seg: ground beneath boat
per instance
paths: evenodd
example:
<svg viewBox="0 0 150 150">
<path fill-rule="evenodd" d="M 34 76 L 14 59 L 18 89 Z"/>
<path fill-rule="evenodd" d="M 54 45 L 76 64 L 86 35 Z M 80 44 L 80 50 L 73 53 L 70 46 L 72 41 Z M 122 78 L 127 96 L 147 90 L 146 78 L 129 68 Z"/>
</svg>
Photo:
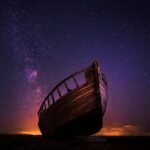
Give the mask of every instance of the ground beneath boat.
<svg viewBox="0 0 150 150">
<path fill-rule="evenodd" d="M 21 135 L 0 135 L 0 149 L 6 149 L 29 150 L 38 150 L 42 149 L 47 150 L 51 149 L 51 150 L 55 149 L 60 150 L 79 150 L 77 149 L 84 150 L 127 150 L 131 149 L 138 150 L 143 150 L 150 149 L 150 137 L 98 137 L 94 136 L 86 137 L 79 137 L 67 139 L 52 140 L 43 138 L 42 136 L 41 136 Z"/>
</svg>

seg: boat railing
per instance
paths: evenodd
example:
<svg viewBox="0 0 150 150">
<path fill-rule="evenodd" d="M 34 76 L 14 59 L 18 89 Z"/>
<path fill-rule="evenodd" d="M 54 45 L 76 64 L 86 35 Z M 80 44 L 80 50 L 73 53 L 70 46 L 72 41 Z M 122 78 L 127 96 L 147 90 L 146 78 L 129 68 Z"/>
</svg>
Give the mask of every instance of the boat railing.
<svg viewBox="0 0 150 150">
<path fill-rule="evenodd" d="M 85 76 L 85 72 L 89 69 L 91 68 L 89 67 L 86 68 L 81 70 L 69 76 L 63 80 L 53 88 L 53 89 L 47 96 L 44 100 L 39 110 L 38 115 L 40 117 L 42 113 L 46 111 L 48 108 L 56 103 L 56 101 L 60 100 L 62 97 L 66 95 L 71 91 L 75 89 L 80 87 L 87 82 Z M 70 81 L 70 80 L 72 80 L 71 84 Z M 71 85 L 75 84 L 74 85 L 74 86 Z"/>
</svg>

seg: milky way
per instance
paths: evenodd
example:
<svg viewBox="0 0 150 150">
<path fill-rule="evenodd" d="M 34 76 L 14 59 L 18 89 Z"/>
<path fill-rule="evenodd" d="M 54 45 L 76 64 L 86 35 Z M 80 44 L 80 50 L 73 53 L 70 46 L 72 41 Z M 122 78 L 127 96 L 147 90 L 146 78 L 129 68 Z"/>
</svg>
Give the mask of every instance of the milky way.
<svg viewBox="0 0 150 150">
<path fill-rule="evenodd" d="M 34 130 L 38 130 L 37 112 L 44 98 L 57 83 L 68 75 L 90 64 L 94 60 L 99 60 L 103 71 L 106 75 L 109 87 L 109 100 L 107 110 L 104 119 L 104 130 L 110 129 L 114 127 L 125 129 L 135 129 L 149 132 L 150 119 L 149 105 L 150 107 L 150 50 L 150 19 L 149 4 L 135 0 L 131 1 L 119 1 L 115 3 L 111 1 L 109 2 L 95 0 L 87 1 L 44 1 L 40 0 L 34 1 L 12 0 L 8 2 L 1 0 L 0 5 L 0 62 L 1 77 L 0 80 L 0 89 L 1 93 L 0 98 L 0 132 L 5 133 L 13 133 Z M 10 121 L 12 125 L 10 127 Z"/>
</svg>

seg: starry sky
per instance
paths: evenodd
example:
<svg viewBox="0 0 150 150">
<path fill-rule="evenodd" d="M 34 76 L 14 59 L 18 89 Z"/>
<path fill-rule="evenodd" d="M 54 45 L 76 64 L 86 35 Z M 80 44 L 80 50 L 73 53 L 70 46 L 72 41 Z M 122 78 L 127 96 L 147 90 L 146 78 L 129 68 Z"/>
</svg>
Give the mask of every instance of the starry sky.
<svg viewBox="0 0 150 150">
<path fill-rule="evenodd" d="M 57 83 L 67 76 L 91 64 L 95 60 L 99 61 L 103 71 L 107 77 L 109 97 L 106 113 L 104 117 L 104 127 L 99 134 L 122 135 L 150 135 L 150 57 L 150 4 L 148 0 L 127 0 L 123 1 L 111 0 L 49 0 L 9 0 L 11 1 L 0 0 L 0 133 L 39 133 L 37 112 L 44 98 Z"/>
</svg>

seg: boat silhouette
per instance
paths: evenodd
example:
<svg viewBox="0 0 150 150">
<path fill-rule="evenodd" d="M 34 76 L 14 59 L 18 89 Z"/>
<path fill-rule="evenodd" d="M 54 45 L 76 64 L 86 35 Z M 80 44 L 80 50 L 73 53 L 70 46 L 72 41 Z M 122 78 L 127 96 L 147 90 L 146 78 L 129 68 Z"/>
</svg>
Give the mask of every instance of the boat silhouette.
<svg viewBox="0 0 150 150">
<path fill-rule="evenodd" d="M 53 88 L 53 89 L 47 96 L 44 100 L 38 112 L 39 121 L 38 124 L 41 132 L 43 136 L 48 137 L 59 137 L 80 136 L 87 136 L 93 134 L 97 132 L 102 128 L 103 122 L 103 116 L 105 112 L 106 108 L 108 95 L 107 90 L 107 82 L 105 77 L 101 70 L 99 65 L 97 61 L 95 61 L 89 66 L 71 75 L 63 80 Z"/>
</svg>

